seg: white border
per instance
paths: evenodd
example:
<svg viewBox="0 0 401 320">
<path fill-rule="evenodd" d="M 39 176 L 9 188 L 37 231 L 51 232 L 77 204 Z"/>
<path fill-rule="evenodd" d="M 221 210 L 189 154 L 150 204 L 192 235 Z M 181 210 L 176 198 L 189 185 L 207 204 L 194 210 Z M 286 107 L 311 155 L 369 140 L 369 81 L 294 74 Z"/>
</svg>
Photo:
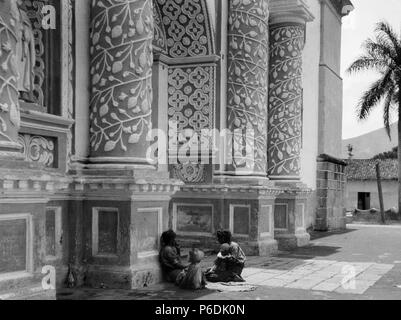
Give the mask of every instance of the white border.
<svg viewBox="0 0 401 320">
<path fill-rule="evenodd" d="M 46 207 L 46 218 L 47 216 L 47 211 L 54 211 L 55 215 L 55 251 L 56 255 L 55 256 L 46 254 L 46 259 L 49 260 L 54 260 L 58 259 L 62 257 L 62 246 L 61 242 L 62 238 L 62 207 Z M 47 239 L 46 235 L 45 234 L 45 239 Z M 46 227 L 46 223 L 45 221 L 45 225 Z M 47 248 L 47 243 L 46 246 Z"/>
<path fill-rule="evenodd" d="M 268 213 L 269 228 L 269 232 L 264 232 L 260 233 L 260 236 L 263 237 L 274 236 L 274 217 L 273 213 L 274 213 L 273 205 L 262 205 L 261 209 L 265 208 L 269 208 Z"/>
<path fill-rule="evenodd" d="M 306 226 L 305 208 L 305 204 L 304 203 L 300 203 L 295 206 L 299 207 L 297 206 L 301 207 L 301 216 L 302 226 L 299 226 L 295 228 L 298 230 L 300 229 L 305 230 Z"/>
<path fill-rule="evenodd" d="M 157 241 L 158 247 L 160 244 L 160 237 L 163 231 L 163 209 L 162 207 L 159 207 L 155 208 L 138 208 L 137 210 L 138 214 L 151 213 L 157 213 L 158 225 Z M 138 254 L 138 258 L 143 258 L 156 256 L 159 254 L 158 250 L 153 250 L 149 251 L 139 251 Z"/>
<path fill-rule="evenodd" d="M 275 212 L 276 206 L 285 206 L 286 218 L 286 228 L 276 228 L 274 224 L 274 230 L 281 231 L 288 231 L 289 225 L 289 212 L 288 207 L 289 207 L 288 203 L 275 203 L 274 208 L 274 215 L 275 217 Z M 274 220 L 275 222 L 275 219 Z"/>
<path fill-rule="evenodd" d="M 234 236 L 241 237 L 248 237 L 250 236 L 251 228 L 251 205 L 234 204 L 230 204 L 229 215 L 229 228 L 231 232 Z M 248 210 L 248 215 L 249 227 L 248 225 L 249 234 L 238 234 L 234 232 L 234 214 L 235 208 L 247 208 Z"/>
<path fill-rule="evenodd" d="M 208 204 L 202 203 L 204 204 L 178 203 L 174 203 L 173 206 L 173 229 L 178 235 L 189 236 L 202 236 L 213 237 L 214 235 L 214 205 L 212 204 Z M 212 229 L 210 233 L 204 232 L 186 232 L 178 231 L 177 228 L 178 211 L 177 210 L 179 206 L 194 207 L 207 207 L 211 208 L 212 212 L 211 223 L 211 229 Z"/>
<path fill-rule="evenodd" d="M 99 241 L 99 224 L 98 226 L 99 218 L 99 211 L 116 213 L 117 215 L 117 250 L 118 252 L 119 241 L 118 234 L 119 236 L 120 226 L 119 211 L 117 208 L 103 207 L 93 207 L 92 210 L 92 256 L 94 257 L 105 258 L 114 258 L 118 256 L 117 253 L 103 254 L 99 254 L 99 247 L 98 249 Z"/>
<path fill-rule="evenodd" d="M 34 241 L 33 236 L 34 232 L 33 231 L 32 215 L 29 213 L 17 213 L 13 214 L 0 214 L 0 221 L 22 220 L 26 220 L 26 266 L 25 270 L 14 272 L 0 274 L 0 281 L 5 280 L 16 279 L 33 275 L 34 268 L 33 257 L 33 245 Z"/>
</svg>

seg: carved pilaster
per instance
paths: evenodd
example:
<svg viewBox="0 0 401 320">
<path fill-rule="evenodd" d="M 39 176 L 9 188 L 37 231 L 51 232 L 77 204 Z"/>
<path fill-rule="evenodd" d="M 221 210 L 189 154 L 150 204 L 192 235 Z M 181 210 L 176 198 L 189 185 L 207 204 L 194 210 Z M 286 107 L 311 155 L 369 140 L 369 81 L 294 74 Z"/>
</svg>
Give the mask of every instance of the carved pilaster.
<svg viewBox="0 0 401 320">
<path fill-rule="evenodd" d="M 0 157 L 12 155 L 21 148 L 18 142 L 18 132 L 20 125 L 20 117 L 18 97 L 17 82 L 18 74 L 15 56 L 17 39 L 15 30 L 16 22 L 15 18 L 11 14 L 10 1 L 1 1 L 0 4 Z"/>
<path fill-rule="evenodd" d="M 269 15 L 268 0 L 230 0 L 229 11 L 228 43 L 227 104 L 227 128 L 233 133 L 232 150 L 228 150 L 233 153 L 233 165 L 226 169 L 238 174 L 266 176 L 267 162 L 267 121 L 268 57 L 268 21 Z"/>
<path fill-rule="evenodd" d="M 92 83 L 90 120 L 91 124 L 90 132 L 91 158 L 92 162 L 111 163 L 124 163 L 139 164 L 147 163 L 146 153 L 149 143 L 145 139 L 151 127 L 152 80 L 152 69 L 153 59 L 152 55 L 153 23 L 152 0 L 127 1 L 109 0 L 93 0 L 91 8 L 91 75 Z"/>
</svg>

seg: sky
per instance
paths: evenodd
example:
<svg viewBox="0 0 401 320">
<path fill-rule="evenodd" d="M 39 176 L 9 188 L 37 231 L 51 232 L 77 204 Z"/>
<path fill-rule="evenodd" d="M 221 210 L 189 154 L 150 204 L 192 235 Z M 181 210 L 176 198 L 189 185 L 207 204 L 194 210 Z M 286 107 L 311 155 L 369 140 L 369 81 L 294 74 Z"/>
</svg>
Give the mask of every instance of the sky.
<svg viewBox="0 0 401 320">
<path fill-rule="evenodd" d="M 354 5 L 355 9 L 349 16 L 343 19 L 342 50 L 342 76 L 344 80 L 343 129 L 343 138 L 346 139 L 358 136 L 383 127 L 382 107 L 378 106 L 371 114 L 368 120 L 358 121 L 356 114 L 356 107 L 359 100 L 363 93 L 380 76 L 373 72 L 366 72 L 355 75 L 348 75 L 345 71 L 350 64 L 359 56 L 363 53 L 361 46 L 364 41 L 369 37 L 373 38 L 374 34 L 375 24 L 382 20 L 388 21 L 396 31 L 401 32 L 401 0 L 351 0 Z M 393 114 L 392 119 L 397 120 Z"/>
</svg>

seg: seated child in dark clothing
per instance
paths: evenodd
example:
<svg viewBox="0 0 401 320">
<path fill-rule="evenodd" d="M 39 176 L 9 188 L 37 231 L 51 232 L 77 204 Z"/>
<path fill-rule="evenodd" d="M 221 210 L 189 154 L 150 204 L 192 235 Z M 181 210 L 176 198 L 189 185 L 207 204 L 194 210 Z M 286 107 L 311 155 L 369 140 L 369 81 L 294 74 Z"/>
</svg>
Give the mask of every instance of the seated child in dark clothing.
<svg viewBox="0 0 401 320">
<path fill-rule="evenodd" d="M 227 271 L 227 262 L 230 257 L 232 257 L 230 253 L 230 245 L 226 243 L 221 245 L 219 253 L 217 254 L 217 258 L 214 263 L 214 266 L 208 270 L 207 269 L 207 274 L 215 272 L 223 272 Z"/>
<path fill-rule="evenodd" d="M 204 257 L 204 253 L 201 250 L 195 249 L 189 252 L 189 259 L 190 265 L 178 275 L 176 283 L 180 288 L 185 289 L 196 290 L 205 288 L 206 284 L 206 281 L 204 273 L 201 268 L 200 263 Z"/>
</svg>

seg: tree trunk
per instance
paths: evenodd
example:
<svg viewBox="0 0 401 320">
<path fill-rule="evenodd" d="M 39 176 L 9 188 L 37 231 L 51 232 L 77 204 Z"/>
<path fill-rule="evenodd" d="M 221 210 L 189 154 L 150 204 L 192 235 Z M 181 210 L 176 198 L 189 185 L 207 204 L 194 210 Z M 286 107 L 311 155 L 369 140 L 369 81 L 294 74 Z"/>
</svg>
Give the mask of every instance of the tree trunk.
<svg viewBox="0 0 401 320">
<path fill-rule="evenodd" d="M 399 95 L 398 118 L 398 214 L 400 217 L 401 213 L 401 87 L 400 85 Z"/>
<path fill-rule="evenodd" d="M 383 197 L 382 186 L 381 179 L 380 168 L 380 164 L 378 161 L 376 164 L 376 171 L 377 179 L 378 191 L 380 206 L 381 219 L 383 224 L 385 224 L 385 215 Z"/>
</svg>

